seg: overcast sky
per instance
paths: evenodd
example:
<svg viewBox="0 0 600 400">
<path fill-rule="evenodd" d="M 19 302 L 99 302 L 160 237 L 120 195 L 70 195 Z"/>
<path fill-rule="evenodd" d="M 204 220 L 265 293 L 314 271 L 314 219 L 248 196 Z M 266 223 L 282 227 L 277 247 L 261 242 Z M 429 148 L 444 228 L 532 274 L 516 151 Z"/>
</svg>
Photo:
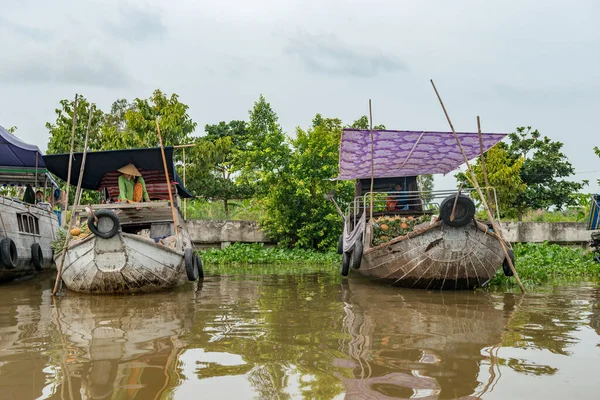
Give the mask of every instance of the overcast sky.
<svg viewBox="0 0 600 400">
<path fill-rule="evenodd" d="M 428 80 L 433 77 L 458 131 L 476 130 L 476 116 L 480 114 L 485 132 L 513 132 L 516 126 L 530 125 L 551 138 L 565 143 L 564 149 L 578 172 L 576 179 L 590 179 L 589 191 L 599 191 L 595 180 L 600 177 L 600 161 L 591 148 L 600 144 L 598 112 L 600 105 L 600 1 L 511 0 L 495 1 L 322 0 L 184 1 L 89 0 L 0 1 L 0 125 L 18 127 L 17 136 L 46 150 L 48 140 L 45 122 L 54 120 L 59 100 L 80 93 L 106 111 L 116 98 L 149 97 L 154 89 L 178 93 L 198 125 L 197 136 L 203 133 L 204 124 L 247 118 L 249 108 L 262 92 L 271 103 L 287 133 L 292 135 L 296 126 L 308 127 L 315 113 L 341 118 L 346 124 L 368 112 L 368 98 L 372 99 L 374 124 L 384 123 L 389 129 L 447 130 L 448 126 Z M 439 187 L 453 184 L 453 178 L 438 180 Z"/>
</svg>

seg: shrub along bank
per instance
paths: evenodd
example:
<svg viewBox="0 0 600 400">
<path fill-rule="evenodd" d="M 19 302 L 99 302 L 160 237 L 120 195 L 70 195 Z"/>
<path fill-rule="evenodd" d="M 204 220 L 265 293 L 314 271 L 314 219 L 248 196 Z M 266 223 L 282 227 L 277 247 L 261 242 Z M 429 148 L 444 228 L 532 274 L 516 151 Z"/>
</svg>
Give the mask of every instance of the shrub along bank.
<svg viewBox="0 0 600 400">
<path fill-rule="evenodd" d="M 555 280 L 584 279 L 595 279 L 600 277 L 600 264 L 594 261 L 592 253 L 581 248 L 544 243 L 538 244 L 530 243 L 516 244 L 513 248 L 515 255 L 515 262 L 517 271 L 524 286 L 534 288 Z M 509 289 L 517 286 L 514 278 L 506 278 L 500 269 L 495 277 L 485 286 L 490 289 Z"/>
</svg>

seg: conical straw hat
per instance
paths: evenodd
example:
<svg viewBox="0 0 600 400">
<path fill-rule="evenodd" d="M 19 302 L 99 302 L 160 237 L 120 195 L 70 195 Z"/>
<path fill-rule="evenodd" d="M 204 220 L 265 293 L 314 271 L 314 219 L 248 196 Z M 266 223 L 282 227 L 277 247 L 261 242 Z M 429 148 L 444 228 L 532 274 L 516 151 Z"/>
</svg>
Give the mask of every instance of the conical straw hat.
<svg viewBox="0 0 600 400">
<path fill-rule="evenodd" d="M 130 163 L 130 164 L 127 165 L 117 170 L 117 171 L 122 173 L 125 174 L 136 176 L 141 176 L 141 174 L 138 170 L 134 165 Z"/>
</svg>

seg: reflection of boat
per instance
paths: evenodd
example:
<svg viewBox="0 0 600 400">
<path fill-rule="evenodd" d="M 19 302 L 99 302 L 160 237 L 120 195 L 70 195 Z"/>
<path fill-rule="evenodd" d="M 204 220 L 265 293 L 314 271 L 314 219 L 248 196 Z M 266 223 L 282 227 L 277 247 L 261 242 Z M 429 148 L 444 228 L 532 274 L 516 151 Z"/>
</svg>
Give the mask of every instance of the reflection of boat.
<svg viewBox="0 0 600 400">
<path fill-rule="evenodd" d="M 201 267 L 199 256 L 194 254 L 191 241 L 184 221 L 179 211 L 179 197 L 191 196 L 178 181 L 173 160 L 173 147 L 165 148 L 166 163 L 170 166 L 168 178 L 172 188 L 170 193 L 166 181 L 160 149 L 140 149 L 94 152 L 88 153 L 81 188 L 102 191 L 104 204 L 92 206 L 96 213 L 90 214 L 83 205 L 75 211 L 88 217 L 88 226 L 93 234 L 70 243 L 66 253 L 62 276 L 65 285 L 72 291 L 94 293 L 125 293 L 154 291 L 173 287 L 198 278 Z M 135 203 L 113 203 L 119 198 L 118 169 L 131 163 L 136 166 L 144 179 L 150 200 L 160 200 L 155 202 Z M 49 170 L 62 179 L 67 180 L 69 156 L 64 154 L 45 157 Z M 77 184 L 83 154 L 77 152 L 74 156 L 70 183 Z M 171 193 L 173 193 L 175 212 L 168 201 Z M 62 256 L 62 252 L 56 255 L 56 261 Z"/>
<path fill-rule="evenodd" d="M 0 281 L 8 280 L 53 266 L 51 242 L 55 237 L 58 226 L 57 215 L 53 212 L 49 203 L 41 202 L 34 204 L 27 203 L 17 198 L 17 187 L 29 186 L 27 190 L 34 192 L 38 187 L 44 194 L 44 200 L 48 189 L 53 194 L 56 184 L 48 174 L 39 147 L 21 142 L 18 138 L 5 130 L 0 125 L 0 187 L 0 235 Z M 35 201 L 35 197 L 29 200 Z"/>
<path fill-rule="evenodd" d="M 512 295 L 508 294 L 504 298 L 484 293 L 471 293 L 459 292 L 451 294 L 440 292 L 430 293 L 414 290 L 400 296 L 393 288 L 373 286 L 365 282 L 349 281 L 343 294 L 347 301 L 345 324 L 352 338 L 347 344 L 348 353 L 356 363 L 353 378 L 342 378 L 349 397 L 362 395 L 366 398 L 384 398 L 383 394 L 393 393 L 396 397 L 459 398 L 472 395 L 488 382 L 478 382 L 482 361 L 486 358 L 482 353 L 484 349 L 500 344 L 503 330 L 507 321 L 506 310 L 511 307 Z M 395 307 L 380 307 L 391 302 L 397 303 Z"/>
<path fill-rule="evenodd" d="M 177 383 L 176 361 L 178 353 L 185 345 L 179 339 L 191 326 L 192 321 L 194 292 L 187 291 L 169 294 L 176 298 L 164 303 L 163 296 L 150 294 L 140 297 L 118 297 L 104 298 L 84 296 L 69 296 L 60 300 L 57 307 L 59 333 L 64 346 L 68 346 L 70 358 L 62 368 L 69 368 L 65 377 L 59 385 L 70 385 L 90 399 L 119 398 L 158 398 L 165 389 L 172 390 Z M 58 386 L 53 392 L 61 391 Z"/>
<path fill-rule="evenodd" d="M 490 230 L 487 225 L 474 219 L 476 208 L 470 196 L 471 188 L 460 191 L 431 191 L 423 188 L 421 176 L 433 174 L 445 174 L 458 168 L 464 161 L 453 134 L 446 132 L 427 132 L 344 129 L 340 146 L 339 180 L 355 180 L 355 197 L 344 216 L 344 233 L 340 238 L 339 253 L 343 255 L 342 274 L 347 276 L 350 266 L 361 274 L 403 286 L 430 289 L 468 289 L 486 284 L 496 273 L 505 259 L 500 237 Z M 472 159 L 491 148 L 503 138 L 505 134 L 484 134 L 480 139 L 476 133 L 457 133 L 467 158 Z"/>
</svg>

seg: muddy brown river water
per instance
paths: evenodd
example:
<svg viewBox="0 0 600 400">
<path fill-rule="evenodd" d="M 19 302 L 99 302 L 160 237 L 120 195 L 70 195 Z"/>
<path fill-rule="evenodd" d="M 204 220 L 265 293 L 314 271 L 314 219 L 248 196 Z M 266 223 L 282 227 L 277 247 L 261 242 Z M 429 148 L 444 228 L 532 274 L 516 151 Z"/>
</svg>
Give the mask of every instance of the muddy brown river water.
<svg viewBox="0 0 600 400">
<path fill-rule="evenodd" d="M 516 294 L 459 292 L 430 292 L 392 288 L 357 277 L 343 279 L 333 272 L 307 275 L 219 276 L 166 293 L 131 296 L 89 296 L 67 293 L 56 301 L 51 298 L 52 275 L 0 286 L 0 399 L 291 399 L 380 399 L 403 398 L 442 399 L 471 398 L 496 399 L 521 398 L 566 399 L 600 399 L 598 372 L 600 357 L 600 283 L 582 283 L 556 286 L 545 292 L 523 296 Z"/>
</svg>

